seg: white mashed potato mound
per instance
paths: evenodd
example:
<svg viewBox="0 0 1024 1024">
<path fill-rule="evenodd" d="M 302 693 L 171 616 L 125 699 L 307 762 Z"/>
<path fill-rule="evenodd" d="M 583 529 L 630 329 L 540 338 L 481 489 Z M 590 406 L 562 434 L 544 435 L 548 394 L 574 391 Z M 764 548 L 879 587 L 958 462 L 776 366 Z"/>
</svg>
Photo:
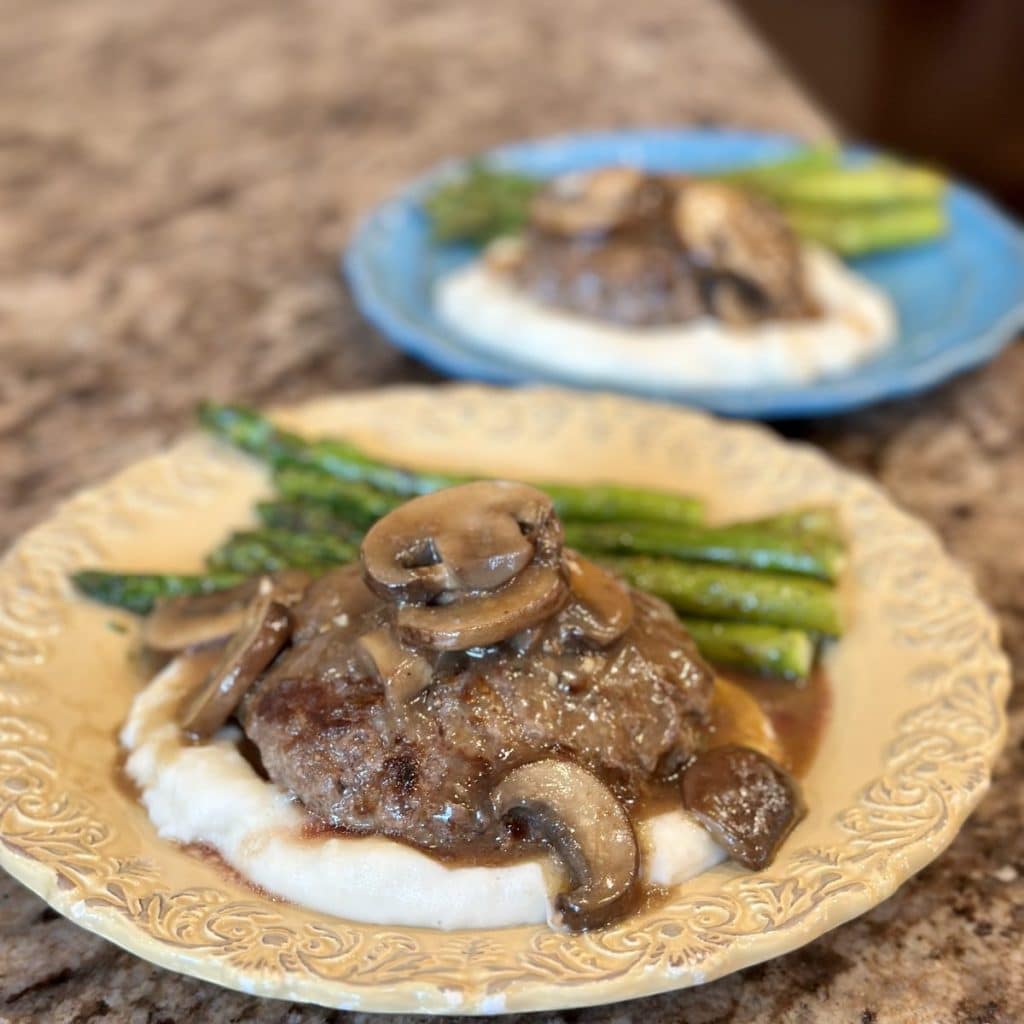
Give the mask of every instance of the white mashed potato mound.
<svg viewBox="0 0 1024 1024">
<path fill-rule="evenodd" d="M 520 861 L 505 867 L 450 867 L 400 842 L 387 839 L 302 835 L 305 811 L 279 788 L 259 777 L 237 749 L 238 729 L 227 728 L 205 746 L 186 743 L 174 716 L 191 679 L 178 661 L 172 661 L 134 701 L 120 739 L 129 753 L 125 769 L 141 791 L 143 803 L 160 836 L 183 843 L 205 843 L 251 883 L 279 897 L 320 912 L 367 923 L 448 929 L 505 927 L 553 920 L 552 901 L 561 880 L 547 860 Z M 660 814 L 639 826 L 646 881 L 663 886 L 681 883 L 724 859 L 724 853 L 693 820 L 681 811 Z"/>
<path fill-rule="evenodd" d="M 435 304 L 441 318 L 458 331 L 466 345 L 533 369 L 556 371 L 565 378 L 592 385 L 651 387 L 677 386 L 706 387 L 800 384 L 846 371 L 891 345 L 896 337 L 896 316 L 887 296 L 829 252 L 816 246 L 803 246 L 808 288 L 823 310 L 821 317 L 810 320 L 775 320 L 744 328 L 730 328 L 709 317 L 676 326 L 629 328 L 545 306 L 480 259 L 440 279 L 435 290 Z"/>
</svg>

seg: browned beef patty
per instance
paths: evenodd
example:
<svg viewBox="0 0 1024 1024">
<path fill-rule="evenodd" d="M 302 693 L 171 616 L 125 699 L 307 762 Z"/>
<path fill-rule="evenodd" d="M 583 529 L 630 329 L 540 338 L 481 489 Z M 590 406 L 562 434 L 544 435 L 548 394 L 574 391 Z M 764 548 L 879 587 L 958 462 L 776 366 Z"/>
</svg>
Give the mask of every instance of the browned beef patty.
<svg viewBox="0 0 1024 1024">
<path fill-rule="evenodd" d="M 710 703 L 713 680 L 672 611 L 660 601 L 634 592 L 636 615 L 627 633 L 605 650 L 572 650 L 572 640 L 561 640 L 559 626 L 569 607 L 531 636 L 518 638 L 483 658 L 467 651 L 438 657 L 433 683 L 413 700 L 397 707 L 389 704 L 383 687 L 355 640 L 386 621 L 394 611 L 363 585 L 358 567 L 344 567 L 317 580 L 295 611 L 297 627 L 293 642 L 249 694 L 239 712 L 245 731 L 258 747 L 270 779 L 296 795 L 314 817 L 333 827 L 396 836 L 426 848 L 455 852 L 477 846 L 496 834 L 488 797 L 491 786 L 509 767 L 552 754 L 571 757 L 602 776 L 628 801 L 652 780 L 672 773 L 697 750 Z"/>
<path fill-rule="evenodd" d="M 647 326 L 683 323 L 705 315 L 706 305 L 698 273 L 678 246 L 659 238 L 638 236 L 593 240 L 568 240 L 535 233 L 527 237 L 522 258 L 515 270 L 516 281 L 539 302 L 600 320 L 627 326 Z"/>
<path fill-rule="evenodd" d="M 624 221 L 603 233 L 566 236 L 533 225 L 524 232 L 522 250 L 507 269 L 514 281 L 540 303 L 616 324 L 637 327 L 679 324 L 709 315 L 732 326 L 744 326 L 771 319 L 815 316 L 818 310 L 807 292 L 798 240 L 777 211 L 740 190 L 727 193 L 727 216 L 716 214 L 722 204 L 711 201 L 713 224 L 695 223 L 693 244 L 683 244 L 673 224 L 673 207 L 681 191 L 705 200 L 693 210 L 707 222 L 708 187 L 651 175 L 638 192 Z"/>
</svg>

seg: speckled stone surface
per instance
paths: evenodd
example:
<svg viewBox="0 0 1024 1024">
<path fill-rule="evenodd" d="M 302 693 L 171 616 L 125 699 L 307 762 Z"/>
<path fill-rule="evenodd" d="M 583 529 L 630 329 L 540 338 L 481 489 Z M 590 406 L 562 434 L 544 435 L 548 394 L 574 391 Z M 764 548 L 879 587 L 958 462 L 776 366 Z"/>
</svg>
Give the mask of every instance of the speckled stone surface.
<svg viewBox="0 0 1024 1024">
<path fill-rule="evenodd" d="M 820 136 L 828 127 L 747 32 L 714 0 L 658 0 L 630 5 L 598 0 L 569 3 L 275 2 L 264 0 L 33 1 L 0 0 L 0 396 L 0 537 L 4 542 L 38 519 L 63 495 L 155 449 L 187 426 L 194 401 L 206 395 L 278 402 L 332 390 L 435 378 L 387 347 L 359 318 L 334 271 L 336 254 L 357 215 L 408 176 L 442 157 L 511 138 L 577 128 L 708 120 Z M 881 907 L 794 954 L 696 990 L 613 1007 L 531 1018 L 690 1024 L 912 1024 L 1016 1024 L 1024 1019 L 1024 707 L 1017 696 L 1010 737 L 993 791 L 949 851 Z M 882 480 L 899 500 L 938 527 L 999 611 L 1016 665 L 1024 660 L 1024 402 L 1024 350 L 1017 348 L 980 373 L 906 405 L 793 429 Z M 0 875 L 0 1022 L 167 1024 L 176 1021 L 311 1023 L 360 1016 L 254 999 L 151 967 L 60 918 L 12 880 Z"/>
</svg>

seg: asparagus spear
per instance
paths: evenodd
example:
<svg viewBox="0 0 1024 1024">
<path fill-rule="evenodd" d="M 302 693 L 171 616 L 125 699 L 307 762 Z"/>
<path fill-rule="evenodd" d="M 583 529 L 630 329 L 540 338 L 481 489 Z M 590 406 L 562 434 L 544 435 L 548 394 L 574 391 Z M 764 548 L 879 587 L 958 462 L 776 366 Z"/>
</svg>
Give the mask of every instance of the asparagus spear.
<svg viewBox="0 0 1024 1024">
<path fill-rule="evenodd" d="M 602 558 L 602 563 L 637 587 L 662 598 L 683 614 L 788 627 L 833 636 L 839 635 L 841 628 L 837 595 L 832 587 L 821 581 L 727 567 L 686 563 L 637 556 Z"/>
<path fill-rule="evenodd" d="M 496 170 L 475 162 L 465 177 L 440 187 L 423 203 L 431 220 L 433 236 L 441 242 L 464 241 L 482 244 L 496 237 L 518 233 L 524 226 L 528 218 L 530 200 L 543 185 L 541 180 L 516 173 Z"/>
<path fill-rule="evenodd" d="M 817 206 L 830 213 L 845 209 L 857 210 L 867 207 L 914 203 L 937 203 L 945 191 L 945 180 L 941 175 L 927 168 L 899 164 L 889 160 L 873 160 L 858 165 L 827 168 L 771 178 L 766 176 L 752 183 L 754 187 L 784 205 L 795 204 Z"/>
<path fill-rule="evenodd" d="M 256 411 L 240 406 L 231 406 L 207 402 L 200 404 L 199 422 L 213 433 L 276 468 L 293 467 L 319 471 L 329 477 L 365 484 L 390 493 L 412 496 L 470 479 L 446 474 L 407 471 L 372 459 L 347 442 L 335 439 L 309 441 L 293 433 L 279 429 L 268 419 Z"/>
<path fill-rule="evenodd" d="M 832 541 L 769 530 L 746 524 L 717 527 L 654 523 L 565 525 L 566 543 L 585 552 L 600 553 L 658 555 L 686 561 L 710 562 L 750 569 L 798 574 L 833 581 L 839 576 L 843 558 L 842 548 Z"/>
<path fill-rule="evenodd" d="M 835 635 L 839 632 L 838 610 L 834 590 L 818 580 L 688 562 L 636 557 L 602 558 L 603 562 L 638 587 L 658 595 L 686 614 L 775 625 Z M 212 570 L 256 573 L 288 567 L 314 569 L 350 561 L 355 557 L 354 545 L 330 535 L 296 534 L 276 529 L 236 533 L 209 558 Z"/>
<path fill-rule="evenodd" d="M 355 525 L 336 514 L 329 505 L 309 500 L 277 500 L 257 503 L 256 511 L 262 525 L 267 528 L 287 530 L 298 533 L 327 533 L 355 543 L 360 542 L 363 531 Z"/>
<path fill-rule="evenodd" d="M 362 530 L 353 524 L 353 519 L 361 526 L 370 526 L 374 510 L 354 507 L 344 502 L 329 503 L 315 500 L 301 493 L 309 487 L 304 478 L 288 484 L 289 490 L 298 489 L 299 495 L 292 499 L 261 502 L 257 506 L 257 513 L 263 526 L 300 532 L 332 533 L 354 542 L 361 540 Z M 817 544 L 822 545 L 836 572 L 841 568 L 843 547 L 841 524 L 834 508 L 830 506 L 809 506 L 788 512 L 727 525 L 721 529 L 731 531 L 747 528 L 758 533 L 783 534 L 783 538 L 771 538 L 786 544 L 810 542 L 813 550 Z M 613 524 L 570 523 L 566 529 L 567 544 L 584 548 L 580 538 L 591 529 L 613 532 L 620 528 Z M 635 523 L 622 525 L 621 530 L 640 529 L 654 524 Z M 352 498 L 358 498 L 361 493 L 357 485 L 353 485 Z"/>
<path fill-rule="evenodd" d="M 362 483 L 334 479 L 315 469 L 285 467 L 274 473 L 274 483 L 280 494 L 294 503 L 326 509 L 331 515 L 361 529 L 365 529 L 406 500 L 400 496 L 383 492 Z"/>
<path fill-rule="evenodd" d="M 72 575 L 73 584 L 83 595 L 104 604 L 142 614 L 149 614 L 158 599 L 209 593 L 235 586 L 244 579 L 244 575 L 229 572 L 198 575 L 168 574 L 135 574 L 93 570 L 83 570 Z"/>
<path fill-rule="evenodd" d="M 818 146 L 801 149 L 790 155 L 780 159 L 716 171 L 705 177 L 743 187 L 769 187 L 774 182 L 778 182 L 809 172 L 835 169 L 839 165 L 841 158 L 839 151 L 834 146 Z"/>
<path fill-rule="evenodd" d="M 541 483 L 536 485 L 550 495 L 557 511 L 566 521 L 600 522 L 624 519 L 652 522 L 684 524 L 698 522 L 702 514 L 701 502 L 691 497 L 618 485 L 593 485 L 588 487 Z M 368 485 L 334 478 L 315 469 L 284 468 L 275 473 L 275 484 L 282 495 L 297 501 L 312 500 L 326 505 L 339 517 L 366 528 L 403 501 L 403 496 L 385 492 Z"/>
<path fill-rule="evenodd" d="M 297 533 L 285 530 L 264 529 L 257 531 L 242 531 L 234 533 L 207 558 L 208 567 L 215 572 L 227 572 L 251 575 L 288 568 L 319 570 L 328 565 L 348 563 L 358 557 L 357 545 L 331 534 Z"/>
<path fill-rule="evenodd" d="M 947 214 L 940 203 L 901 204 L 877 209 L 852 209 L 848 212 L 827 211 L 799 206 L 784 206 L 784 212 L 791 225 L 801 236 L 818 242 L 846 256 L 857 256 L 871 252 L 902 247 L 927 241 L 944 234 L 948 226 Z"/>
<path fill-rule="evenodd" d="M 243 407 L 205 403 L 200 410 L 200 422 L 214 433 L 279 468 L 288 466 L 318 471 L 326 478 L 365 484 L 387 493 L 406 497 L 430 492 L 446 486 L 467 482 L 473 477 L 448 473 L 422 472 L 393 466 L 371 458 L 347 442 L 333 440 L 307 441 L 296 435 L 277 429 L 264 416 Z M 703 504 L 695 498 L 664 491 L 610 484 L 575 485 L 536 483 L 550 494 L 559 513 L 566 519 L 597 520 L 650 520 L 691 523 L 700 520 Z M 327 482 L 315 483 L 308 475 L 309 497 L 330 500 Z M 302 496 L 296 488 L 287 497 Z"/>
<path fill-rule="evenodd" d="M 304 532 L 322 532 L 333 533 L 354 541 L 361 539 L 361 531 L 346 516 L 349 506 L 339 501 L 340 511 L 335 511 L 331 504 L 315 500 L 302 493 L 309 486 L 305 478 L 297 478 L 288 486 L 299 493 L 294 499 L 261 502 L 257 506 L 257 513 L 264 526 Z M 725 525 L 729 529 L 744 527 L 770 534 L 781 533 L 790 538 L 806 538 L 831 545 L 840 551 L 843 547 L 842 526 L 833 506 L 808 506 L 765 517 Z M 365 494 L 354 484 L 350 493 L 354 498 Z M 588 529 L 584 524 L 571 524 L 568 531 Z M 612 524 L 599 524 L 602 529 L 612 529 Z M 366 509 L 364 515 L 372 515 L 372 509 Z M 623 525 L 641 526 L 647 524 L 635 523 Z M 356 508 L 357 514 L 365 510 Z"/>
<path fill-rule="evenodd" d="M 556 510 L 565 521 L 605 522 L 621 520 L 687 524 L 700 522 L 703 517 L 703 504 L 695 497 L 636 487 L 609 484 L 573 485 L 541 482 L 534 484 L 552 498 Z"/>
<path fill-rule="evenodd" d="M 483 244 L 495 238 L 520 232 L 528 221 L 530 201 L 544 184 L 543 180 L 512 172 L 498 170 L 476 162 L 462 178 L 439 187 L 424 202 L 435 239 L 443 242 L 460 241 Z M 784 184 L 794 176 L 837 169 L 840 157 L 833 147 L 806 148 L 778 161 L 712 173 L 710 177 L 744 186 L 762 186 L 766 189 L 776 183 Z"/>
<path fill-rule="evenodd" d="M 810 147 L 776 161 L 713 172 L 704 176 L 758 192 L 789 211 L 796 232 L 848 255 L 912 244 L 940 234 L 946 229 L 941 203 L 945 179 L 934 170 L 878 158 L 852 166 L 843 165 L 840 153 L 833 147 Z M 494 171 L 478 165 L 463 179 L 441 187 L 425 203 L 436 237 L 443 241 L 459 240 L 481 244 L 498 236 L 517 233 L 528 221 L 530 201 L 543 182 L 513 173 Z M 875 215 L 879 208 L 887 208 L 881 220 Z"/>
<path fill-rule="evenodd" d="M 905 165 L 886 159 L 876 159 L 852 166 L 842 166 L 836 151 L 807 150 L 779 163 L 738 169 L 714 176 L 720 179 L 756 191 L 781 207 L 797 234 L 849 256 L 916 244 L 944 234 L 948 226 L 942 199 L 947 185 L 942 175 L 928 168 Z"/>
<path fill-rule="evenodd" d="M 843 532 L 839 516 L 834 506 L 807 506 L 774 515 L 746 521 L 744 525 L 769 531 L 776 531 L 800 535 L 809 535 L 816 536 L 842 546 L 843 542 Z"/>
<path fill-rule="evenodd" d="M 723 667 L 790 680 L 802 680 L 808 676 L 812 668 L 815 654 L 815 644 L 809 633 L 767 625 L 683 617 L 682 621 L 696 643 L 701 655 L 713 664 Z"/>
</svg>

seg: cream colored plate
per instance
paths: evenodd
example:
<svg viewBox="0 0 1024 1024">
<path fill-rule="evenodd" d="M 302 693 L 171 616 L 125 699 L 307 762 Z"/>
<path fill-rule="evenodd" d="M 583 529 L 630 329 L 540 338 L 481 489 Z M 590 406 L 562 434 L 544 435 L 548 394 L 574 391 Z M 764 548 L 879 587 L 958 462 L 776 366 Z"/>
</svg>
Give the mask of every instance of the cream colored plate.
<svg viewBox="0 0 1024 1024">
<path fill-rule="evenodd" d="M 794 948 L 873 906 L 947 846 L 988 785 L 991 764 L 1002 741 L 1009 674 L 992 617 L 929 530 L 895 508 L 872 484 L 835 467 L 812 449 L 780 442 L 765 430 L 637 401 L 548 390 L 507 392 L 462 386 L 347 395 L 289 410 L 281 419 L 309 433 L 338 432 L 394 459 L 484 473 L 581 481 L 605 479 L 675 488 L 707 497 L 713 515 L 738 518 L 814 501 L 838 503 L 854 545 L 847 595 L 852 628 L 829 657 L 835 697 L 832 723 L 805 787 L 810 812 L 769 871 L 753 874 L 725 864 L 674 890 L 668 903 L 597 934 L 569 936 L 538 927 L 452 933 L 352 924 L 257 896 L 198 858 L 158 838 L 141 809 L 117 782 L 116 730 L 143 678 L 134 656 L 136 633 L 116 631 L 130 617 L 85 603 L 71 594 L 66 573 L 80 566 L 192 570 L 227 529 L 246 523 L 252 501 L 268 484 L 255 463 L 197 435 L 71 501 L 13 548 L 0 570 L 0 863 L 71 919 L 158 964 L 249 992 L 371 1011 L 492 1012 L 568 1007 L 624 999 L 703 982 Z"/>
</svg>

